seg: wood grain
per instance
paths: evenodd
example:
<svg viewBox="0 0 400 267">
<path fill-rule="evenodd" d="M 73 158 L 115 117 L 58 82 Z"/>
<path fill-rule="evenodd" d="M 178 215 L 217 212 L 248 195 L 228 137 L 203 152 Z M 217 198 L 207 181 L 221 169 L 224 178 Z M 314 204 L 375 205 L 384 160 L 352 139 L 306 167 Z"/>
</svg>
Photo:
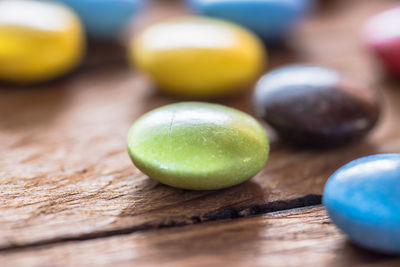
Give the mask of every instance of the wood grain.
<svg viewBox="0 0 400 267">
<path fill-rule="evenodd" d="M 222 221 L 162 230 L 146 232 L 85 242 L 73 242 L 58 246 L 0 255 L 0 261 L 7 263 L 7 266 L 105 266 L 196 266 L 323 266 L 330 267 L 371 265 L 376 266 L 399 266 L 400 258 L 374 254 L 351 244 L 331 223 L 323 208 L 319 207 L 288 212 L 229 221 Z"/>
<path fill-rule="evenodd" d="M 317 204 L 318 200 L 307 202 L 309 198 L 301 198 L 311 194 L 321 194 L 325 181 L 333 171 L 343 164 L 359 156 L 383 152 L 400 152 L 399 126 L 400 96 L 399 84 L 378 76 L 375 63 L 362 48 L 359 32 L 366 18 L 380 10 L 392 5 L 397 1 L 355 1 L 331 1 L 329 9 L 323 9 L 304 23 L 286 48 L 270 48 L 269 53 L 269 68 L 292 62 L 303 61 L 327 65 L 349 73 L 376 84 L 384 94 L 385 111 L 380 124 L 368 139 L 357 144 L 327 151 L 297 150 L 280 142 L 271 130 L 267 129 L 271 139 L 272 149 L 270 159 L 262 172 L 251 180 L 241 185 L 223 190 L 199 192 L 180 190 L 158 184 L 139 172 L 131 163 L 127 155 L 125 140 L 128 128 L 142 113 L 165 104 L 180 101 L 157 93 L 145 77 L 130 69 L 123 59 L 107 61 L 94 60 L 71 75 L 50 83 L 24 88 L 2 85 L 0 92 L 0 221 L 0 249 L 4 250 L 44 243 L 103 236 L 118 232 L 133 232 L 137 230 L 195 223 L 203 220 L 225 218 L 252 207 L 267 207 L 275 201 L 282 201 L 278 209 L 293 208 L 294 199 L 300 198 L 305 202 L 297 205 Z M 186 12 L 178 1 L 159 1 L 150 12 L 142 17 L 139 28 L 165 17 Z M 216 101 L 252 113 L 249 103 L 251 88 L 247 92 L 227 99 Z"/>
</svg>

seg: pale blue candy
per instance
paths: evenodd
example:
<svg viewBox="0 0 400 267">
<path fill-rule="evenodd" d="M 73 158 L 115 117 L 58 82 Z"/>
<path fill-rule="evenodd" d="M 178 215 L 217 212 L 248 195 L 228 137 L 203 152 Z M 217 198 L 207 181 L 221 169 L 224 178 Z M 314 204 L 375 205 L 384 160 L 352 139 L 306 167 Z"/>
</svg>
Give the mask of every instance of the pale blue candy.
<svg viewBox="0 0 400 267">
<path fill-rule="evenodd" d="M 381 252 L 397 254 L 400 253 L 400 154 L 381 154 L 362 158 L 352 161 L 335 172 L 328 181 L 325 187 L 323 201 L 328 213 L 332 220 L 342 231 L 348 235 L 351 240 L 363 247 Z"/>
<path fill-rule="evenodd" d="M 100 39 L 110 39 L 115 38 L 130 21 L 143 7 L 146 0 L 55 0 L 65 4 L 72 8 L 78 15 L 82 21 L 88 35 L 93 38 Z"/>
<path fill-rule="evenodd" d="M 266 41 L 274 42 L 279 41 L 285 38 L 300 19 L 310 10 L 313 5 L 313 0 L 187 0 L 187 1 L 195 13 L 207 16 L 228 20 L 246 27 L 254 32 Z"/>
</svg>

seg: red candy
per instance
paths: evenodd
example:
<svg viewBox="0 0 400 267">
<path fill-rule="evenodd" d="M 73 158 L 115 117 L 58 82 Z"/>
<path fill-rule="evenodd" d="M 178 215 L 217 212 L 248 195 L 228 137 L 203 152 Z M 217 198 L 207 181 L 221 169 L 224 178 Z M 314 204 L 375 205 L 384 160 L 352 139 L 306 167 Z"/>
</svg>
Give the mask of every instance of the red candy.
<svg viewBox="0 0 400 267">
<path fill-rule="evenodd" d="M 400 6 L 381 13 L 375 16 L 367 23 L 366 32 L 366 41 L 369 48 L 374 52 L 385 68 L 388 73 L 400 77 Z"/>
</svg>

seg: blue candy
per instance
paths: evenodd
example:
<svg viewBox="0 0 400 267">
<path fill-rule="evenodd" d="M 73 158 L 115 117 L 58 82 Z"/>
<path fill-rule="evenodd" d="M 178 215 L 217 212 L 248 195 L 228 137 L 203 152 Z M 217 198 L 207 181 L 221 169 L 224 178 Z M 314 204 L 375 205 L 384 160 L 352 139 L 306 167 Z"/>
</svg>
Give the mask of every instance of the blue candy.
<svg viewBox="0 0 400 267">
<path fill-rule="evenodd" d="M 64 3 L 72 8 L 80 17 L 85 27 L 86 32 L 90 37 L 98 39 L 110 39 L 115 38 L 128 23 L 129 23 L 130 19 L 138 13 L 144 5 L 146 0 L 57 0 L 57 1 Z"/>
<path fill-rule="evenodd" d="M 362 158 L 352 161 L 335 172 L 328 181 L 325 187 L 323 201 L 328 213 L 332 220 L 342 231 L 348 235 L 351 240 L 363 247 L 381 252 L 397 254 L 400 253 L 400 154 L 380 154 Z"/>
<path fill-rule="evenodd" d="M 227 20 L 231 21 L 246 27 L 253 31 L 266 41 L 273 42 L 280 41 L 285 38 L 293 27 L 310 9 L 313 5 L 313 0 L 187 0 L 195 13 Z"/>
</svg>

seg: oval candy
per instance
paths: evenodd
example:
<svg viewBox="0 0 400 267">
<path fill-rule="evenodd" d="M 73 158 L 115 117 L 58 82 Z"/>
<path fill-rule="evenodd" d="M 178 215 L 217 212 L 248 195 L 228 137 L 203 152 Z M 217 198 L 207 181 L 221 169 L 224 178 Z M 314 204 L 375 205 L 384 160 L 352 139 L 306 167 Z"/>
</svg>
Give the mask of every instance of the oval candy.
<svg viewBox="0 0 400 267">
<path fill-rule="evenodd" d="M 146 0 L 56 0 L 64 3 L 72 8 L 79 16 L 84 24 L 85 30 L 89 37 L 96 39 L 111 39 L 116 38 L 129 23 L 142 9 L 145 5 Z"/>
<path fill-rule="evenodd" d="M 262 169 L 267 159 L 269 148 L 267 137 L 263 128 L 254 118 L 240 111 L 220 105 L 196 102 L 182 102 L 161 107 L 144 115 L 135 122 L 128 133 L 128 149 L 132 160 L 137 168 L 152 178 L 164 184 L 179 188 L 197 190 L 207 190 L 220 189 L 241 183 L 251 178 Z"/>
<path fill-rule="evenodd" d="M 342 167 L 331 176 L 325 186 L 323 197 L 323 202 L 332 221 L 354 242 L 363 247 L 380 252 L 400 254 L 400 154 L 379 154 L 358 159 L 351 162 Z"/>
<path fill-rule="evenodd" d="M 273 42 L 281 41 L 288 36 L 291 31 L 301 18 L 310 10 L 313 5 L 313 0 L 292 0 L 288 1 L 276 0 L 193 0 L 186 0 L 197 15 L 198 14 L 226 20 L 239 24 L 253 31 L 261 38 L 266 41 Z"/>
<path fill-rule="evenodd" d="M 145 30 L 131 42 L 131 60 L 133 64 L 153 78 L 160 90 L 172 94 L 185 97 L 212 98 L 234 93 L 239 90 L 244 89 L 254 81 L 260 73 L 264 63 L 265 57 L 263 46 L 257 37 L 241 27 L 225 22 L 212 19 L 196 17 L 175 19 L 151 26 Z"/>
<path fill-rule="evenodd" d="M 8 82 L 25 83 L 40 82 L 55 78 L 71 70 L 78 65 L 84 53 L 85 41 L 81 25 L 79 20 L 74 13 L 64 6 L 56 3 L 24 0 L 5 0 L 0 2 L 0 80 Z"/>
<path fill-rule="evenodd" d="M 291 65 L 280 68 L 268 73 L 262 77 L 256 86 L 253 97 L 253 104 L 255 112 L 277 131 L 280 136 L 287 141 L 303 146 L 330 146 L 343 144 L 354 140 L 358 140 L 369 132 L 377 122 L 380 112 L 380 99 L 376 91 L 362 83 L 328 68 L 310 65 Z"/>
<path fill-rule="evenodd" d="M 380 61 L 388 73 L 400 77 L 400 6 L 386 11 L 379 14 L 370 19 L 366 27 L 366 41 L 367 45 Z"/>
</svg>

